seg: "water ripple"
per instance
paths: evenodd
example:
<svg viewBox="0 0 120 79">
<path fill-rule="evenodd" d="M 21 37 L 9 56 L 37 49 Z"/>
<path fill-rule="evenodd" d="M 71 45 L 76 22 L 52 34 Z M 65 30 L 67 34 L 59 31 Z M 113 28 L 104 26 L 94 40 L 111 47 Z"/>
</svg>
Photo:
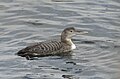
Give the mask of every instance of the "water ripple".
<svg viewBox="0 0 120 79">
<path fill-rule="evenodd" d="M 42 78 L 49 79 L 62 79 L 66 78 L 75 79 L 120 79 L 119 72 L 120 74 L 120 53 L 119 55 L 120 49 L 120 40 L 119 42 L 120 36 L 120 1 L 118 0 L 82 0 L 28 0 L 1 0 L 0 3 L 0 78 L 3 79 L 44 79 Z M 85 30 L 89 32 L 89 34 L 88 35 L 76 36 L 73 40 L 77 47 L 77 49 L 75 50 L 68 56 L 59 57 L 59 56 L 35 58 L 35 60 L 29 61 L 24 58 L 19 57 L 15 55 L 16 52 L 21 49 L 27 46 L 27 45 L 31 45 L 34 43 L 46 40 L 55 38 L 56 39 L 60 38 L 60 34 L 62 30 L 66 27 L 70 27 L 68 26 L 73 26 L 79 29 Z"/>
</svg>

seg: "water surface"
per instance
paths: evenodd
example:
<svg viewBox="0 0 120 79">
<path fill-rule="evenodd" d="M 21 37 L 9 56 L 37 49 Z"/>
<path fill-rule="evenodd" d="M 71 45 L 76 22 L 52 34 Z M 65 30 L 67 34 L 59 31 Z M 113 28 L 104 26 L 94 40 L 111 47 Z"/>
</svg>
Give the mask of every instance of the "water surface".
<svg viewBox="0 0 120 79">
<path fill-rule="evenodd" d="M 0 79 L 66 79 L 103 79 L 120 79 L 120 23 L 120 1 L 118 0 L 0 0 Z M 72 56 L 62 57 L 56 56 L 46 57 L 42 57 L 36 60 L 30 60 L 32 61 L 26 60 L 27 59 L 15 55 L 16 52 L 32 43 L 34 43 L 50 39 L 57 38 L 58 38 L 61 32 L 64 28 L 69 27 L 69 26 L 73 26 L 78 29 L 86 30 L 90 33 L 88 35 L 76 36 L 73 40 L 77 47 L 72 53 L 73 55 Z"/>
</svg>

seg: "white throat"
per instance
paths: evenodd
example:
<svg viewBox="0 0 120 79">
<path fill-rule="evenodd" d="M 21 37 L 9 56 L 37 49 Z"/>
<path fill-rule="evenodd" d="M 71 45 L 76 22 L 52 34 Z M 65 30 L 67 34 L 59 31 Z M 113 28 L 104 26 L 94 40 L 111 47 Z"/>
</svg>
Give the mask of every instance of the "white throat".
<svg viewBox="0 0 120 79">
<path fill-rule="evenodd" d="M 68 40 L 71 45 L 71 50 L 76 49 L 76 47 L 74 43 L 73 43 L 71 39 L 67 39 L 67 42 Z"/>
</svg>

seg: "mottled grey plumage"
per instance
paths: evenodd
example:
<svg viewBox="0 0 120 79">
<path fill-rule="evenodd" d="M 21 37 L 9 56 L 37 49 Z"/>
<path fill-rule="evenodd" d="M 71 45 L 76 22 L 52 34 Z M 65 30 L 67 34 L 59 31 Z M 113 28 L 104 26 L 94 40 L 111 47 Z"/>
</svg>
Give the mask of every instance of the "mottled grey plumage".
<svg viewBox="0 0 120 79">
<path fill-rule="evenodd" d="M 79 33 L 83 34 L 87 32 L 79 31 L 75 30 L 73 27 L 69 27 L 69 28 L 64 29 L 62 33 L 61 34 L 61 40 L 60 41 L 54 40 L 41 42 L 31 46 L 29 46 L 21 50 L 17 53 L 17 55 L 28 58 L 29 59 L 31 57 L 47 56 L 54 55 L 58 55 L 63 53 L 67 53 L 67 52 L 71 51 L 76 48 L 72 41 L 71 40 L 72 36 L 76 35 L 77 33 L 81 34 Z"/>
</svg>

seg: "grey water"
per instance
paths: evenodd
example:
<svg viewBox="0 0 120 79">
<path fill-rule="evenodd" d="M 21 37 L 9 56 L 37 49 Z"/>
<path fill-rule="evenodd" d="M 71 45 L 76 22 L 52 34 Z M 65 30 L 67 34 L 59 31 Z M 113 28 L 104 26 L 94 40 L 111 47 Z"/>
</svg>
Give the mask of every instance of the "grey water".
<svg viewBox="0 0 120 79">
<path fill-rule="evenodd" d="M 120 79 L 120 0 L 0 0 L 0 79 Z M 33 60 L 27 60 L 14 54 L 19 51 L 19 50 L 33 43 L 40 42 L 46 40 L 59 38 L 61 31 L 65 28 L 72 26 L 78 29 L 86 30 L 90 34 L 77 36 L 72 39 L 78 48 L 71 52 L 73 54 L 70 56 L 55 56 L 41 57 L 37 59 Z"/>
</svg>

